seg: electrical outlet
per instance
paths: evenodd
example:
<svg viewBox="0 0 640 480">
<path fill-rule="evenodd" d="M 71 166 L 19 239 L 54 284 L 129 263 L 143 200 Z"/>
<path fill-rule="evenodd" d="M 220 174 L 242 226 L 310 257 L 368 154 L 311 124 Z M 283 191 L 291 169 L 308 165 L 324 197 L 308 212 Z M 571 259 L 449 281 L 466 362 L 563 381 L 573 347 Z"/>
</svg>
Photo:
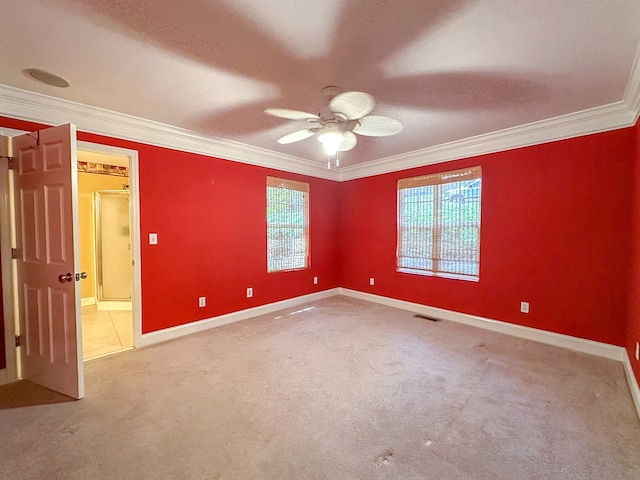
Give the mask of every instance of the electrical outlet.
<svg viewBox="0 0 640 480">
<path fill-rule="evenodd" d="M 158 237 L 157 233 L 150 233 L 149 236 L 149 244 L 152 245 L 157 245 L 158 241 Z"/>
<path fill-rule="evenodd" d="M 253 297 L 253 289 L 252 287 L 248 287 L 246 290 L 246 297 L 249 298 Z"/>
<path fill-rule="evenodd" d="M 205 307 L 206 305 L 206 297 L 202 296 L 203 297 L 199 297 L 198 302 L 199 307 Z"/>
<path fill-rule="evenodd" d="M 314 277 L 313 278 L 313 284 L 316 285 L 318 284 L 318 277 L 316 276 Z"/>
<path fill-rule="evenodd" d="M 370 277 L 369 282 L 370 286 L 374 286 L 375 285 L 375 281 L 374 277 Z"/>
<path fill-rule="evenodd" d="M 521 313 L 529 313 L 529 302 L 526 302 L 522 301 L 521 304 L 520 309 Z"/>
<path fill-rule="evenodd" d="M 636 342 L 635 355 L 636 360 L 639 361 L 640 359 L 640 343 L 638 342 Z"/>
</svg>

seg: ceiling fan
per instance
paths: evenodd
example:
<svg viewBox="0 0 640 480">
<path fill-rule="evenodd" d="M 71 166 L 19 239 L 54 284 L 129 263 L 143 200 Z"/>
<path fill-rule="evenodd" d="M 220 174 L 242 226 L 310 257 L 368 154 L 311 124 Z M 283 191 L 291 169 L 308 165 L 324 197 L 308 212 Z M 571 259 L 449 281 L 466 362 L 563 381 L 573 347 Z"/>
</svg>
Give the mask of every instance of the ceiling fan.
<svg viewBox="0 0 640 480">
<path fill-rule="evenodd" d="M 328 156 L 333 156 L 339 151 L 347 151 L 353 149 L 357 143 L 357 138 L 356 134 L 375 137 L 395 135 L 401 131 L 403 127 L 402 123 L 390 117 L 377 115 L 369 115 L 375 107 L 375 101 L 373 97 L 366 93 L 354 91 L 340 92 L 339 87 L 329 86 L 322 89 L 322 94 L 330 102 L 317 114 L 283 108 L 266 108 L 265 113 L 275 117 L 293 120 L 305 120 L 311 123 L 311 127 L 290 133 L 278 139 L 278 143 L 283 144 L 293 143 L 317 135 L 317 139 L 321 142 Z"/>
</svg>

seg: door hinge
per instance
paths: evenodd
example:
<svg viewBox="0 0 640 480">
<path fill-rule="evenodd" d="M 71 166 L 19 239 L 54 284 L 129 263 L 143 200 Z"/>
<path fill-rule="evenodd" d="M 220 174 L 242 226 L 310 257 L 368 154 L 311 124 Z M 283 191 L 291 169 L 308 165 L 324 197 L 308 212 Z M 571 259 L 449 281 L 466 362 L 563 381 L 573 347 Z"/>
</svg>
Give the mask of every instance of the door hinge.
<svg viewBox="0 0 640 480">
<path fill-rule="evenodd" d="M 18 252 L 17 248 L 11 248 L 11 259 L 18 259 Z"/>
<path fill-rule="evenodd" d="M 21 345 L 21 336 L 19 335 L 15 335 L 15 345 L 16 347 L 20 347 Z"/>
</svg>

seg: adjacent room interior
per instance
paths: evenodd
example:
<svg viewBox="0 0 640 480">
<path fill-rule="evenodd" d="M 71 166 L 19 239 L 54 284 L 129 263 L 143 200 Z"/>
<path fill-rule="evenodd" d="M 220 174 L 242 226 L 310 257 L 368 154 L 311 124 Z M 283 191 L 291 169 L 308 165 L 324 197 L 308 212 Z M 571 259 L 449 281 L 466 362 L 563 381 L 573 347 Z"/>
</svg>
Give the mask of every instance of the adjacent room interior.
<svg viewBox="0 0 640 480">
<path fill-rule="evenodd" d="M 132 263 L 130 229 L 128 158 L 82 151 L 78 152 L 78 198 L 81 269 L 87 273 L 87 278 L 81 284 L 83 359 L 87 360 L 133 348 L 132 293 Z"/>
</svg>

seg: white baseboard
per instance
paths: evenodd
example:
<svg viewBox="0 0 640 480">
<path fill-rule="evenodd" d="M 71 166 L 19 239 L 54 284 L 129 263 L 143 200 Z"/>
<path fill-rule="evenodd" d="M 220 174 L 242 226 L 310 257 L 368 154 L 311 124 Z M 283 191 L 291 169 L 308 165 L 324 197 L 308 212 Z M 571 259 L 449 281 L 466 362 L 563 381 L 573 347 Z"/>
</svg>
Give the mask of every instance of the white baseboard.
<svg viewBox="0 0 640 480">
<path fill-rule="evenodd" d="M 634 403 L 639 417 L 640 417 L 640 388 L 634 373 L 628 353 L 629 352 L 625 350 L 623 359 L 623 363 L 628 383 L 632 398 Z"/>
<path fill-rule="evenodd" d="M 87 306 L 94 305 L 96 302 L 96 297 L 84 297 L 82 298 L 81 299 L 81 306 Z"/>
<path fill-rule="evenodd" d="M 6 365 L 4 369 L 0 369 L 0 386 L 14 382 L 18 380 L 17 374 L 16 370 L 9 365 Z"/>
<path fill-rule="evenodd" d="M 112 310 L 113 311 L 132 311 L 132 303 L 129 299 L 129 301 L 97 301 L 97 310 L 104 311 Z"/>
<path fill-rule="evenodd" d="M 622 362 L 625 348 L 600 342 L 593 341 L 533 328 L 490 319 L 410 302 L 390 298 L 343 288 L 339 288 L 340 294 L 426 315 L 434 318 L 452 321 L 505 334 L 538 342 L 615 360 Z"/>
<path fill-rule="evenodd" d="M 0 385 L 3 385 L 15 381 L 15 379 L 10 376 L 7 368 L 3 368 L 5 369 L 0 369 Z"/>
<path fill-rule="evenodd" d="M 140 343 L 137 347 L 149 346 L 198 332 L 262 315 L 314 301 L 333 296 L 338 295 L 338 287 L 320 292 L 310 294 L 264 305 L 222 315 L 149 333 L 142 334 Z"/>
</svg>

